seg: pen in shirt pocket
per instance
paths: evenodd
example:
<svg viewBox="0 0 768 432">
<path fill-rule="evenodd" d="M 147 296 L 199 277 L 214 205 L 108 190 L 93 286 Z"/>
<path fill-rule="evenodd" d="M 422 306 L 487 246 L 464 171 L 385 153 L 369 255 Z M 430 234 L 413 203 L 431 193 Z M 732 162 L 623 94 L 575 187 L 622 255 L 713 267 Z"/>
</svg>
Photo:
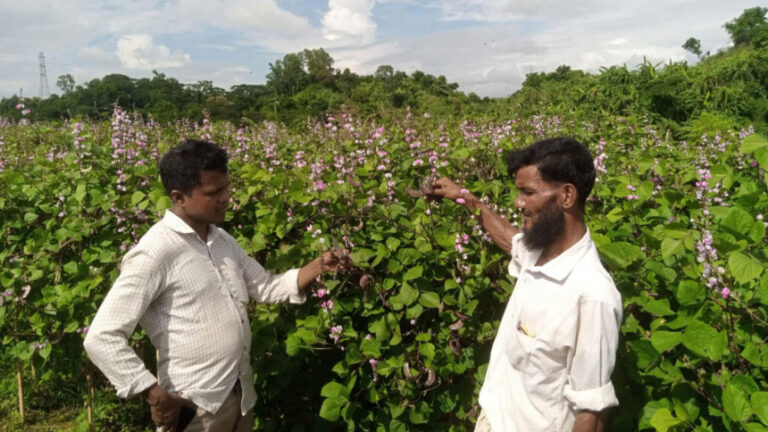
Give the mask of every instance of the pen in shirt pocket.
<svg viewBox="0 0 768 432">
<path fill-rule="evenodd" d="M 535 334 L 525 325 L 520 322 L 518 322 L 518 330 L 521 331 L 528 336 L 532 338 L 535 338 Z"/>
</svg>

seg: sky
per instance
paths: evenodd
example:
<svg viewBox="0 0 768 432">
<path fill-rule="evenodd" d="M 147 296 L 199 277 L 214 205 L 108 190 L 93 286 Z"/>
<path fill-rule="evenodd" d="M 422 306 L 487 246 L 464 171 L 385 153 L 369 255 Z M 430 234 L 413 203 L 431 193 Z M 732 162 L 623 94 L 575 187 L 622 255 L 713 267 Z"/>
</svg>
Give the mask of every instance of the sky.
<svg viewBox="0 0 768 432">
<path fill-rule="evenodd" d="M 189 85 L 205 79 L 226 90 L 236 84 L 264 84 L 270 65 L 288 53 L 323 47 L 335 60 L 334 67 L 370 75 L 382 64 L 409 73 L 418 70 L 458 83 L 461 91 L 492 97 L 504 97 L 519 89 L 528 72 L 551 72 L 561 64 L 596 73 L 602 67 L 625 64 L 633 68 L 646 58 L 654 63 L 685 60 L 694 63 L 697 58 L 680 47 L 690 36 L 701 40 L 702 50 L 714 53 L 731 43 L 722 25 L 741 14 L 747 8 L 758 6 L 760 1 L 683 0 L 341 0 L 0 0 L 0 97 L 8 97 L 22 90 L 25 97 L 40 95 L 39 53 L 44 52 L 49 92 L 62 93 L 56 85 L 58 76 L 71 73 L 78 85 L 111 73 L 121 73 L 134 78 L 151 77 L 154 69 Z"/>
</svg>

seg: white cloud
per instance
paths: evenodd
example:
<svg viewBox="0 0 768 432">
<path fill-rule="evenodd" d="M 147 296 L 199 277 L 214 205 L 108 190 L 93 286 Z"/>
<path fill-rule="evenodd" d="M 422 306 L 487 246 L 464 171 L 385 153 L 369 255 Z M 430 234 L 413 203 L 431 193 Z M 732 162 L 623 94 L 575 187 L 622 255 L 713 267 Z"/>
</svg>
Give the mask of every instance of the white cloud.
<svg viewBox="0 0 768 432">
<path fill-rule="evenodd" d="M 108 52 L 97 46 L 88 46 L 82 47 L 78 50 L 78 56 L 85 61 L 89 61 L 104 64 L 112 64 L 114 65 L 119 64 L 117 57 L 113 54 Z"/>
<path fill-rule="evenodd" d="M 184 65 L 188 63 L 191 55 L 180 52 L 171 53 L 169 49 L 163 45 L 155 45 L 152 36 L 145 34 L 135 34 L 121 37 L 118 41 L 117 46 L 117 54 L 123 65 L 129 68 L 152 69 L 166 67 L 176 67 Z"/>
<path fill-rule="evenodd" d="M 225 51 L 233 51 L 237 48 L 231 45 L 221 44 L 202 44 L 198 46 L 202 48 L 211 49 Z"/>
<path fill-rule="evenodd" d="M 334 41 L 344 38 L 350 40 L 356 41 L 358 45 L 372 42 L 375 36 L 377 25 L 372 19 L 372 12 L 374 5 L 374 0 L 329 0 L 328 5 L 329 9 L 322 19 L 324 38 L 330 41 Z"/>
<path fill-rule="evenodd" d="M 474 21 L 496 23 L 507 22 L 524 19 L 539 19 L 571 15 L 589 10 L 595 11 L 601 1 L 605 2 L 609 8 L 613 4 L 605 0 L 569 0 L 565 1 L 559 0 L 443 0 L 435 5 L 441 9 L 444 20 L 453 21 Z"/>
<path fill-rule="evenodd" d="M 372 74 L 379 65 L 387 64 L 383 62 L 387 56 L 399 53 L 401 50 L 397 43 L 390 42 L 386 43 L 376 44 L 355 48 L 343 48 L 330 50 L 329 53 L 334 59 L 334 67 L 341 70 L 348 68 L 357 73 L 368 74 Z M 403 65 L 397 65 L 402 69 Z"/>
<path fill-rule="evenodd" d="M 621 37 L 606 42 L 602 45 L 607 46 L 618 46 L 626 44 L 628 42 L 626 38 Z"/>
</svg>

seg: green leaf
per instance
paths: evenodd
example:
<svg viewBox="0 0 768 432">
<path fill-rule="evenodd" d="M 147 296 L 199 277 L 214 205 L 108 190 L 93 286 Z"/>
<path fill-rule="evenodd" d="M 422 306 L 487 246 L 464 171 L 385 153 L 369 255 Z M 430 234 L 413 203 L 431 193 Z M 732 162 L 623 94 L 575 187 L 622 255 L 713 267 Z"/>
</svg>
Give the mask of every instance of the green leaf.
<svg viewBox="0 0 768 432">
<path fill-rule="evenodd" d="M 759 391 L 753 393 L 750 395 L 751 405 L 752 410 L 755 414 L 760 420 L 763 424 L 768 425 L 768 392 Z"/>
<path fill-rule="evenodd" d="M 46 343 L 45 346 L 38 350 L 38 354 L 44 359 L 48 359 L 50 355 L 52 349 L 52 345 L 50 343 Z"/>
<path fill-rule="evenodd" d="M 758 149 L 764 148 L 768 147 L 768 139 L 759 134 L 753 134 L 743 139 L 741 146 L 741 152 L 747 154 L 754 153 Z"/>
<path fill-rule="evenodd" d="M 440 296 L 434 292 L 426 291 L 421 294 L 419 299 L 419 303 L 424 306 L 430 308 L 436 308 L 440 306 Z"/>
<path fill-rule="evenodd" d="M 68 274 L 70 275 L 74 275 L 78 273 L 78 266 L 77 262 L 73 261 L 69 261 L 63 266 L 63 270 Z"/>
<path fill-rule="evenodd" d="M 340 411 L 345 402 L 344 402 L 337 399 L 329 398 L 324 400 L 321 406 L 319 415 L 324 419 L 331 422 L 335 422 L 339 420 L 340 415 Z"/>
<path fill-rule="evenodd" d="M 435 352 L 435 346 L 431 343 L 420 343 L 418 349 L 420 354 L 427 358 L 428 359 L 430 359 L 434 358 Z"/>
<path fill-rule="evenodd" d="M 626 268 L 635 261 L 644 258 L 645 256 L 640 247 L 624 242 L 615 242 L 604 245 L 599 250 L 599 251 L 612 267 Z"/>
<path fill-rule="evenodd" d="M 659 316 L 668 316 L 673 315 L 676 313 L 670 309 L 669 299 L 656 299 L 650 298 L 647 302 L 643 307 L 643 310 Z"/>
<path fill-rule="evenodd" d="M 33 222 L 37 220 L 38 219 L 38 215 L 36 213 L 28 212 L 24 214 L 24 222 L 28 224 Z"/>
<path fill-rule="evenodd" d="M 146 197 L 146 194 L 140 191 L 137 191 L 132 194 L 131 199 L 131 206 L 135 206 L 140 202 Z"/>
<path fill-rule="evenodd" d="M 404 283 L 401 288 L 400 293 L 401 298 L 404 305 L 408 306 L 415 302 L 419 296 L 419 291 L 406 283 Z"/>
<path fill-rule="evenodd" d="M 759 344 L 752 342 L 748 342 L 745 346 L 741 354 L 743 358 L 744 358 L 756 366 L 761 367 L 768 367 L 768 346 L 763 343 Z"/>
<path fill-rule="evenodd" d="M 651 336 L 651 342 L 654 348 L 660 353 L 662 353 L 672 348 L 682 342 L 683 336 L 682 332 L 659 331 L 655 331 Z"/>
<path fill-rule="evenodd" d="M 764 238 L 766 234 L 766 228 L 764 224 L 760 221 L 756 222 L 758 223 L 753 223 L 751 228 L 748 234 L 749 239 L 750 239 L 752 244 L 762 244 Z"/>
<path fill-rule="evenodd" d="M 345 399 L 349 397 L 349 392 L 345 386 L 340 383 L 333 381 L 327 383 L 322 387 L 321 391 L 321 395 L 327 398 L 343 398 Z"/>
<path fill-rule="evenodd" d="M 695 353 L 708 358 L 713 361 L 718 361 L 722 356 L 726 347 L 727 342 L 725 333 L 719 332 L 707 324 L 697 320 L 693 320 L 686 329 L 683 336 L 683 344 L 689 349 Z"/>
<path fill-rule="evenodd" d="M 676 292 L 676 296 L 680 304 L 685 305 L 689 305 L 697 303 L 705 299 L 706 291 L 704 285 L 697 281 L 685 280 L 679 284 Z"/>
<path fill-rule="evenodd" d="M 404 282 L 409 281 L 420 278 L 422 275 L 423 271 L 423 267 L 419 265 L 418 265 L 411 268 L 404 274 L 403 279 Z"/>
<path fill-rule="evenodd" d="M 669 409 L 665 408 L 657 409 L 651 418 L 650 423 L 657 431 L 662 432 L 667 432 L 669 429 L 682 423 L 682 421 L 673 416 Z"/>
<path fill-rule="evenodd" d="M 683 251 L 684 249 L 684 239 L 676 239 L 667 237 L 662 240 L 661 247 L 661 251 L 663 259 L 668 259 Z"/>
<path fill-rule="evenodd" d="M 768 305 L 768 272 L 765 272 L 761 278 L 756 288 L 755 292 L 759 298 L 759 301 L 764 305 Z"/>
<path fill-rule="evenodd" d="M 633 340 L 628 343 L 630 347 L 632 354 L 634 354 L 636 358 L 637 367 L 641 369 L 645 369 L 651 364 L 659 358 L 659 354 L 649 340 Z"/>
<path fill-rule="evenodd" d="M 374 256 L 375 256 L 375 252 L 373 250 L 365 248 L 357 248 L 351 252 L 350 257 L 353 263 L 358 266 L 362 265 L 367 267 L 368 263 L 368 260 Z"/>
<path fill-rule="evenodd" d="M 299 351 L 303 344 L 300 337 L 295 334 L 291 334 L 285 339 L 286 354 L 291 357 L 296 355 Z"/>
<path fill-rule="evenodd" d="M 762 272 L 763 268 L 762 264 L 758 261 L 740 252 L 734 252 L 729 255 L 727 267 L 737 282 L 745 283 L 753 280 L 759 278 Z"/>
<path fill-rule="evenodd" d="M 763 148 L 756 150 L 754 156 L 757 161 L 759 165 L 763 170 L 768 171 L 768 148 Z"/>
<path fill-rule="evenodd" d="M 432 410 L 428 404 L 423 401 L 421 401 L 409 410 L 409 421 L 414 424 L 425 424 L 429 422 L 429 416 Z"/>
<path fill-rule="evenodd" d="M 86 186 L 85 183 L 79 183 L 77 186 L 76 191 L 74 195 L 75 200 L 76 200 L 80 203 L 82 203 L 87 194 Z"/>
<path fill-rule="evenodd" d="M 748 432 L 768 432 L 768 427 L 762 425 L 758 423 L 749 423 L 744 425 L 744 429 Z"/>
<path fill-rule="evenodd" d="M 162 198 L 161 196 L 155 204 L 155 211 L 158 212 L 162 212 L 172 207 L 172 203 L 170 198 L 166 195 L 162 196 Z"/>
<path fill-rule="evenodd" d="M 728 382 L 722 396 L 723 407 L 727 416 L 733 420 L 739 422 L 743 422 L 752 414 L 749 400 L 743 390 L 739 388 L 731 382 Z"/>
<path fill-rule="evenodd" d="M 376 339 L 372 338 L 373 339 L 363 339 L 360 346 L 360 349 L 363 354 L 371 358 L 377 358 L 381 356 L 380 346 L 381 346 L 380 342 Z"/>
<path fill-rule="evenodd" d="M 267 248 L 268 244 L 267 237 L 263 234 L 259 232 L 254 234 L 251 240 L 251 250 L 248 252 L 253 253 L 258 252 Z"/>
<path fill-rule="evenodd" d="M 754 223 L 754 218 L 747 212 L 737 207 L 735 207 L 730 209 L 725 218 L 721 221 L 720 226 L 725 229 L 735 234 L 739 234 L 745 236 L 749 233 Z"/>
<path fill-rule="evenodd" d="M 394 251 L 397 250 L 401 243 L 401 242 L 398 238 L 394 237 L 388 237 L 386 241 L 386 246 L 390 251 Z"/>
</svg>

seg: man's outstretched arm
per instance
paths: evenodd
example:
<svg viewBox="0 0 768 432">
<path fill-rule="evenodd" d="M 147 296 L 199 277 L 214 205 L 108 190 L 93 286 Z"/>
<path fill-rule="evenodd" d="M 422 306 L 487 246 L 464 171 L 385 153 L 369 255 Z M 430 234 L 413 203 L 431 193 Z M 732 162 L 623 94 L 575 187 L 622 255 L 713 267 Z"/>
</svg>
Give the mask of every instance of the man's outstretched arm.
<svg viewBox="0 0 768 432">
<path fill-rule="evenodd" d="M 480 221 L 482 225 L 496 245 L 497 245 L 508 254 L 511 254 L 512 243 L 512 239 L 520 230 L 505 219 L 496 213 L 486 204 L 465 189 L 463 189 L 450 179 L 444 177 L 436 181 L 432 184 L 433 190 L 432 195 L 449 199 L 463 205 L 473 211 L 478 208 L 480 212 Z"/>
</svg>

